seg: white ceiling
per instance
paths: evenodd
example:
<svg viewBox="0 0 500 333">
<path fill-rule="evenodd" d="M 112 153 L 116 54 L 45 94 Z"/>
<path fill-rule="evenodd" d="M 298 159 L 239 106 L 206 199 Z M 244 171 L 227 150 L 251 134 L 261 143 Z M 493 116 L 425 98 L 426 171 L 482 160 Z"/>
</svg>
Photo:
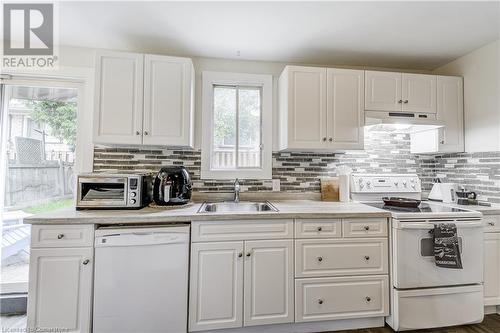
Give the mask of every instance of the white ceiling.
<svg viewBox="0 0 500 333">
<path fill-rule="evenodd" d="M 500 37 L 500 2 L 341 2 L 144 2 L 63 2 L 59 3 L 60 31 L 60 45 L 67 45 L 180 55 L 317 64 L 358 65 L 422 69 L 433 69 Z"/>
</svg>

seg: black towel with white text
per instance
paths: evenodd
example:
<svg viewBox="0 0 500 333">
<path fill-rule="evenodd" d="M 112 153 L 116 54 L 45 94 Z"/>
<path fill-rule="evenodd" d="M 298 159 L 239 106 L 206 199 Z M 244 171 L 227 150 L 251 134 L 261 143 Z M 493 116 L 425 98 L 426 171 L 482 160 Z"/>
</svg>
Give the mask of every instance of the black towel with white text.
<svg viewBox="0 0 500 333">
<path fill-rule="evenodd" d="M 434 225 L 434 254 L 436 266 L 446 268 L 459 269 L 463 269 L 460 251 L 456 225 L 452 223 L 441 223 Z"/>
</svg>

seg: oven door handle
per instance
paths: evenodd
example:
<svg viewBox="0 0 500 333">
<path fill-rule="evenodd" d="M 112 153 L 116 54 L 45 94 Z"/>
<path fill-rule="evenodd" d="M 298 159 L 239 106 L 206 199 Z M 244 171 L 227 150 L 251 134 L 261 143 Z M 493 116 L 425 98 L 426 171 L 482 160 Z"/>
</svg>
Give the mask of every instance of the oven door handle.
<svg viewBox="0 0 500 333">
<path fill-rule="evenodd" d="M 401 222 L 395 227 L 398 229 L 402 229 L 423 230 L 429 230 L 434 229 L 434 223 L 429 223 Z M 449 221 L 451 222 L 445 221 L 436 221 L 435 224 L 447 223 L 451 223 L 455 224 L 457 228 L 465 229 L 466 228 L 479 228 L 484 226 L 484 222 L 480 220 L 478 221 L 457 222 Z"/>
</svg>

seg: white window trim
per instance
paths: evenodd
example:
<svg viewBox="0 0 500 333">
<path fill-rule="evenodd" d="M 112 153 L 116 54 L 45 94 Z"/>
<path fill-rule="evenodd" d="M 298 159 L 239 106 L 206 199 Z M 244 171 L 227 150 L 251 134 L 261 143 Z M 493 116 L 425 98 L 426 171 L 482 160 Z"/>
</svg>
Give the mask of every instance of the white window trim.
<svg viewBox="0 0 500 333">
<path fill-rule="evenodd" d="M 272 98 L 273 88 L 272 84 L 273 80 L 272 75 L 202 71 L 202 133 L 201 156 L 201 179 L 233 179 L 237 178 L 248 179 L 272 179 Z M 261 116 L 262 130 L 262 167 L 258 169 L 210 170 L 210 161 L 213 133 L 213 85 L 228 85 L 251 86 L 261 87 L 262 91 L 262 112 Z"/>
</svg>

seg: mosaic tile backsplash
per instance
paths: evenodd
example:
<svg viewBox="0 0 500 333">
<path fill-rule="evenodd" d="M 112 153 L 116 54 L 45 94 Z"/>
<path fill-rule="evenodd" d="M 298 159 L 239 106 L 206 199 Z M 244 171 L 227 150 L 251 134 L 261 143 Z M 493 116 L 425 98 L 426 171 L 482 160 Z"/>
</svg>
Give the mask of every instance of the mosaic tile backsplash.
<svg viewBox="0 0 500 333">
<path fill-rule="evenodd" d="M 424 192 L 429 191 L 437 175 L 444 176 L 443 181 L 457 182 L 467 188 L 475 191 L 489 201 L 500 202 L 500 152 L 491 153 L 455 154 L 436 156 L 419 156 L 410 154 L 410 139 L 408 134 L 365 131 L 365 151 L 348 151 L 342 154 L 299 152 L 273 152 L 273 179 L 280 179 L 282 192 L 320 192 L 319 178 L 325 176 L 335 176 L 339 166 L 346 165 L 352 168 L 353 172 L 370 173 L 417 173 L 421 179 Z M 94 150 L 94 171 L 122 172 L 137 171 L 158 171 L 162 165 L 184 165 L 192 175 L 194 192 L 230 192 L 233 188 L 233 182 L 222 180 L 200 180 L 201 154 L 199 150 L 187 150 L 148 148 L 123 148 L 96 146 Z M 242 180 L 242 188 L 246 191 L 272 191 L 271 180 Z"/>
</svg>

